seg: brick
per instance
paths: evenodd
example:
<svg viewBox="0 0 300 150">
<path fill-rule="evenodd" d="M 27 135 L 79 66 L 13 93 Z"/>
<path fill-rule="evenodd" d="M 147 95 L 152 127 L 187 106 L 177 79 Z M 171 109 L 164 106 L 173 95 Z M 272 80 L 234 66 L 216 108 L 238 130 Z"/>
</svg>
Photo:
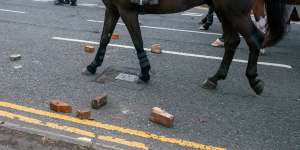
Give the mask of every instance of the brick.
<svg viewBox="0 0 300 150">
<path fill-rule="evenodd" d="M 90 119 L 91 115 L 91 111 L 87 110 L 77 110 L 76 113 L 76 117 L 82 119 Z"/>
<path fill-rule="evenodd" d="M 107 95 L 101 95 L 103 96 L 98 96 L 91 101 L 91 107 L 94 109 L 99 109 L 105 105 L 107 104 Z"/>
<path fill-rule="evenodd" d="M 164 126 L 169 128 L 173 126 L 174 118 L 175 117 L 164 110 L 160 109 L 162 108 L 154 107 L 151 112 L 149 120 L 153 122 Z"/>
<path fill-rule="evenodd" d="M 113 33 L 111 39 L 114 40 L 119 40 L 120 39 L 120 35 L 116 33 Z"/>
<path fill-rule="evenodd" d="M 161 54 L 161 48 L 160 44 L 155 44 L 151 46 L 151 51 L 152 53 Z"/>
<path fill-rule="evenodd" d="M 19 54 L 14 54 L 10 55 L 10 60 L 12 61 L 16 61 L 21 59 L 23 57 Z"/>
<path fill-rule="evenodd" d="M 95 48 L 95 47 L 90 45 L 86 45 L 84 48 L 84 51 L 87 53 L 94 53 L 96 49 Z"/>
<path fill-rule="evenodd" d="M 72 112 L 72 108 L 69 104 L 59 100 L 54 100 L 50 102 L 50 109 L 56 112 L 67 113 L 68 113 Z"/>
</svg>

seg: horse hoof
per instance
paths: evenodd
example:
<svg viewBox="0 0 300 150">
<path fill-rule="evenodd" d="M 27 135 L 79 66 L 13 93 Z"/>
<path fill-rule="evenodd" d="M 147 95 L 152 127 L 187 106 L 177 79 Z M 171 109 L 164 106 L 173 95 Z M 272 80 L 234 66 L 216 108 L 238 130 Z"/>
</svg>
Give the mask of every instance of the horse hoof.
<svg viewBox="0 0 300 150">
<path fill-rule="evenodd" d="M 150 75 L 149 74 L 145 75 L 141 75 L 143 74 L 139 75 L 139 80 L 145 83 L 148 83 L 150 79 Z"/>
<path fill-rule="evenodd" d="M 96 71 L 91 70 L 88 66 L 87 68 L 84 68 L 82 72 L 83 75 L 88 75 L 86 76 L 94 75 Z"/>
<path fill-rule="evenodd" d="M 261 95 L 262 91 L 263 93 L 264 87 L 264 82 L 261 80 L 257 80 L 255 83 L 255 84 L 252 88 L 255 92 L 257 95 Z"/>
<path fill-rule="evenodd" d="M 204 81 L 202 85 L 202 88 L 207 89 L 216 89 L 217 85 L 217 83 L 213 83 L 215 82 L 208 80 L 210 79 L 208 79 Z"/>
</svg>

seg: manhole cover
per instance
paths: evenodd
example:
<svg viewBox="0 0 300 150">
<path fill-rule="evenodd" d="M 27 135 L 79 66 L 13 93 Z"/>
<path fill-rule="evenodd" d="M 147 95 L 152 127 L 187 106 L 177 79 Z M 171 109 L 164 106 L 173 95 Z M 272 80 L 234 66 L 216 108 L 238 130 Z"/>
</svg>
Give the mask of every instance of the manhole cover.
<svg viewBox="0 0 300 150">
<path fill-rule="evenodd" d="M 138 76 L 130 74 L 122 73 L 121 73 L 114 79 L 121 80 L 131 82 L 136 82 L 138 80 Z"/>
<path fill-rule="evenodd" d="M 110 84 L 112 85 L 128 89 L 135 90 L 143 90 L 141 89 L 145 88 L 146 84 L 138 84 L 138 75 L 140 71 L 140 69 L 138 68 L 120 67 L 110 66 L 103 70 L 103 72 L 101 72 L 99 76 L 98 75 L 95 81 L 98 83 L 103 84 L 111 83 Z"/>
<path fill-rule="evenodd" d="M 121 67 L 108 67 L 96 78 L 96 82 L 103 84 L 115 81 L 116 80 L 120 80 L 124 81 L 133 82 L 137 81 L 138 77 L 139 69 L 135 68 Z"/>
</svg>

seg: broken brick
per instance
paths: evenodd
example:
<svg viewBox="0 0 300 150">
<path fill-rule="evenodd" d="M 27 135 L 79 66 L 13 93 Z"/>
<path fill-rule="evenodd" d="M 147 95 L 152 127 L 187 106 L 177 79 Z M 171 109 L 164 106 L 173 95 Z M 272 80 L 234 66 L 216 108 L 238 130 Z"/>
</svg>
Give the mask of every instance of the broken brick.
<svg viewBox="0 0 300 150">
<path fill-rule="evenodd" d="M 50 109 L 56 112 L 68 113 L 72 112 L 72 108 L 69 104 L 59 100 L 54 100 L 50 102 Z"/>
<path fill-rule="evenodd" d="M 120 39 L 120 35 L 116 33 L 113 33 L 111 37 L 112 40 L 116 40 Z"/>
<path fill-rule="evenodd" d="M 101 95 L 103 96 L 98 96 L 91 101 L 91 107 L 94 109 L 99 109 L 105 105 L 107 104 L 107 95 Z"/>
<path fill-rule="evenodd" d="M 151 52 L 153 53 L 160 54 L 161 52 L 161 48 L 160 44 L 155 44 L 151 46 Z"/>
<path fill-rule="evenodd" d="M 87 53 L 94 53 L 95 51 L 95 47 L 90 45 L 86 45 L 84 48 L 84 51 Z"/>
<path fill-rule="evenodd" d="M 91 115 L 91 111 L 87 110 L 77 110 L 76 113 L 76 117 L 82 119 L 90 119 Z"/>
<path fill-rule="evenodd" d="M 11 56 L 10 54 L 10 59 L 11 61 L 15 61 L 20 60 L 22 56 L 19 54 L 12 54 Z"/>
<path fill-rule="evenodd" d="M 164 110 L 160 109 L 162 108 L 154 107 L 151 112 L 149 120 L 155 123 L 157 123 L 169 128 L 173 126 L 174 118 L 175 117 Z"/>
</svg>

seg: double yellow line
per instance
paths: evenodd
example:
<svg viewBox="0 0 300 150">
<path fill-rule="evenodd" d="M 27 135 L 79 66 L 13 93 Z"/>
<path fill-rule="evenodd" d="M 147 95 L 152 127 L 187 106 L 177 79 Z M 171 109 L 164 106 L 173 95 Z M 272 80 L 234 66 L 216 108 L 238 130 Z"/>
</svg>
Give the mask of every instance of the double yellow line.
<svg viewBox="0 0 300 150">
<path fill-rule="evenodd" d="M 119 138 L 117 138 L 109 136 L 105 136 L 97 135 L 94 133 L 76 128 L 67 126 L 60 125 L 55 123 L 48 122 L 44 122 L 40 120 L 15 114 L 8 112 L 0 110 L 0 116 L 3 117 L 11 119 L 13 119 L 28 123 L 32 124 L 46 127 L 67 132 L 74 133 L 83 136 L 91 138 L 95 138 L 100 140 L 115 143 L 125 145 L 131 147 L 140 149 L 144 150 L 148 150 L 149 149 L 145 144 L 133 141 L 129 141 Z"/>
<path fill-rule="evenodd" d="M 95 121 L 87 120 L 83 120 L 65 115 L 50 112 L 36 109 L 7 102 L 1 101 L 0 102 L 0 107 L 3 107 L 21 111 L 30 113 L 51 118 L 59 119 L 62 120 L 75 123 L 93 127 L 100 128 L 112 131 L 116 131 L 122 133 L 144 138 L 156 140 L 161 142 L 173 144 L 188 148 L 192 148 L 202 150 L 227 150 L 224 148 L 211 146 L 198 143 L 181 139 L 171 138 L 163 136 L 148 132 L 131 129 L 103 123 Z M 134 142 L 132 142 L 121 139 L 119 139 L 119 144 L 121 144 L 141 149 L 150 149 L 147 147 L 142 143 Z M 5 117 L 8 115 L 11 117 L 13 114 L 2 111 L 0 111 L 1 114 L 4 113 L 5 115 L 0 115 L 0 116 Z M 103 137 L 99 140 L 109 141 L 104 139 L 110 139 L 106 137 Z M 86 131 L 84 132 L 89 134 L 86 135 L 94 136 L 94 133 L 90 134 Z M 46 126 L 41 122 L 43 124 L 37 123 L 37 125 L 41 125 Z M 80 130 L 80 129 L 76 129 L 76 131 L 81 131 Z M 47 128 L 52 126 L 47 126 L 47 124 L 46 124 Z M 20 119 L 20 116 L 16 117 Z M 125 141 L 121 143 L 120 142 L 120 141 Z M 15 116 L 14 119 L 16 119 Z M 116 138 L 111 138 L 114 139 Z"/>
</svg>

